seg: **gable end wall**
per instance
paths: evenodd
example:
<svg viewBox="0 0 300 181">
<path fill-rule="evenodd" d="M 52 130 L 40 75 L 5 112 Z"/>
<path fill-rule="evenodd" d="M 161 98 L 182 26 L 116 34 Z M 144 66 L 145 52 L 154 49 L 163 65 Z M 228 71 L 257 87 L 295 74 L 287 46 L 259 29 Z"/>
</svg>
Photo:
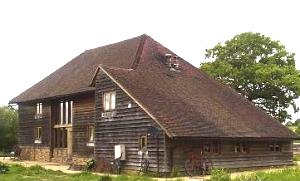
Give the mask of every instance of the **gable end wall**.
<svg viewBox="0 0 300 181">
<path fill-rule="evenodd" d="M 165 134 L 153 120 L 119 87 L 106 75 L 102 72 L 99 72 L 96 78 L 96 82 L 95 87 L 96 87 L 95 98 L 96 109 L 95 152 L 96 159 L 104 159 L 110 162 L 114 160 L 114 145 L 123 144 L 125 145 L 126 153 L 126 161 L 122 161 L 122 169 L 129 171 L 134 171 L 139 170 L 141 158 L 138 154 L 139 148 L 139 140 L 140 136 L 147 135 L 147 132 L 150 127 L 155 127 L 160 129 L 159 133 L 158 142 L 159 146 L 158 151 L 156 146 L 157 142 L 156 138 L 148 137 L 148 159 L 150 163 L 150 170 L 156 172 L 159 164 L 159 172 L 168 172 L 169 170 L 166 158 L 165 147 Z M 116 115 L 111 118 L 104 118 L 100 115 L 103 111 L 102 99 L 103 93 L 110 91 L 116 91 L 116 108 L 114 111 Z M 129 103 L 131 103 L 131 108 L 127 108 Z"/>
</svg>

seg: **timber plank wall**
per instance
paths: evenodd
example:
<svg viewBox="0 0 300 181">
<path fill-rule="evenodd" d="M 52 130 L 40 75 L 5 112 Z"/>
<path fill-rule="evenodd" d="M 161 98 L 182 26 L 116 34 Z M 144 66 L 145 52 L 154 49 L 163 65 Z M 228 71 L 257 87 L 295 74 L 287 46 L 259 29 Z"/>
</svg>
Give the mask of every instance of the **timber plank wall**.
<svg viewBox="0 0 300 181">
<path fill-rule="evenodd" d="M 35 120 L 36 108 L 36 103 L 26 103 L 24 104 L 19 104 L 19 120 L 18 137 L 18 141 L 20 146 L 49 146 L 50 119 L 51 105 L 47 103 L 43 103 L 43 113 L 42 118 L 36 119 Z M 38 127 L 42 127 L 42 143 L 40 144 L 34 144 L 35 136 L 35 128 Z"/>
<path fill-rule="evenodd" d="M 123 144 L 125 145 L 126 153 L 126 161 L 122 161 L 122 168 L 125 170 L 139 170 L 141 158 L 138 154 L 139 148 L 139 140 L 140 136 L 146 136 L 149 128 L 152 127 L 160 128 L 136 103 L 123 91 L 108 77 L 101 72 L 99 72 L 96 79 L 96 86 L 95 101 L 96 105 L 95 148 L 95 156 L 100 159 L 105 159 L 110 162 L 114 160 L 114 145 Z M 169 172 L 168 168 L 165 149 L 165 135 L 163 131 L 159 129 L 159 145 L 158 152 L 156 146 L 157 140 L 154 138 L 148 137 L 148 146 L 147 146 L 150 165 L 150 171 L 157 171 L 158 161 L 159 159 L 159 172 Z M 102 97 L 104 92 L 108 92 L 111 91 L 116 91 L 116 104 L 115 115 L 110 118 L 104 118 L 100 115 L 103 111 Z M 129 103 L 131 104 L 131 108 L 127 108 Z M 159 151 L 159 157 L 157 160 L 157 154 Z"/>
<path fill-rule="evenodd" d="M 74 98 L 73 103 L 73 153 L 80 156 L 87 157 L 93 157 L 94 151 L 94 147 L 88 146 L 87 147 L 88 137 L 88 127 L 90 126 L 94 126 L 95 120 L 95 105 L 94 101 L 95 99 L 94 92 L 89 94 L 88 94 L 80 96 L 81 97 Z"/>
<path fill-rule="evenodd" d="M 204 155 L 212 161 L 214 167 L 223 168 L 231 168 L 233 169 L 238 168 L 261 167 L 272 166 L 289 165 L 293 165 L 293 154 L 291 148 L 291 142 L 286 141 L 281 143 L 282 148 L 281 152 L 271 152 L 269 148 L 269 141 L 254 141 L 248 143 L 249 147 L 249 152 L 245 153 L 234 153 L 234 141 L 221 141 L 221 149 L 220 153 L 204 153 Z M 183 141 L 171 141 L 173 148 L 173 162 L 174 166 L 179 168 L 182 171 L 184 171 L 184 166 L 186 159 L 187 161 L 189 151 L 195 149 L 199 149 L 199 145 L 201 145 L 201 139 L 197 142 L 193 143 L 189 142 L 189 144 Z M 202 143 L 207 141 L 206 140 L 202 140 Z"/>
</svg>

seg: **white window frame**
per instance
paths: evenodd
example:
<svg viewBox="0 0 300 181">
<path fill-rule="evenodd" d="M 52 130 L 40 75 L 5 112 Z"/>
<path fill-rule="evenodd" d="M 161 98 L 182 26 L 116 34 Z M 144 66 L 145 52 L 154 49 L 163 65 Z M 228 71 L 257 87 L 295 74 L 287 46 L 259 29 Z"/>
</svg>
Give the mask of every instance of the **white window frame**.
<svg viewBox="0 0 300 181">
<path fill-rule="evenodd" d="M 70 119 L 70 124 L 73 124 L 73 101 L 70 101 L 70 112 L 71 110 Z"/>
<path fill-rule="evenodd" d="M 64 103 L 62 102 L 60 102 L 60 124 L 63 125 L 64 113 Z"/>
<path fill-rule="evenodd" d="M 42 109 L 42 103 L 37 103 L 36 106 L 36 115 L 42 115 L 42 111 L 43 107 Z"/>
<path fill-rule="evenodd" d="M 88 142 L 94 142 L 95 140 L 95 127 L 91 125 L 92 126 L 88 126 Z"/>
<path fill-rule="evenodd" d="M 69 103 L 67 100 L 65 103 L 65 124 L 68 124 L 69 120 L 68 110 L 69 104 Z"/>
<path fill-rule="evenodd" d="M 103 101 L 103 110 L 106 111 L 110 111 L 115 109 L 116 107 L 116 91 L 109 91 L 111 92 L 107 92 L 103 93 L 103 97 L 102 95 Z"/>
<path fill-rule="evenodd" d="M 35 127 L 35 140 L 37 140 L 41 141 L 42 139 L 42 127 Z"/>
<path fill-rule="evenodd" d="M 73 124 L 73 101 L 61 101 L 60 104 L 60 125 L 68 125 Z M 69 114 L 70 112 L 70 116 Z"/>
</svg>

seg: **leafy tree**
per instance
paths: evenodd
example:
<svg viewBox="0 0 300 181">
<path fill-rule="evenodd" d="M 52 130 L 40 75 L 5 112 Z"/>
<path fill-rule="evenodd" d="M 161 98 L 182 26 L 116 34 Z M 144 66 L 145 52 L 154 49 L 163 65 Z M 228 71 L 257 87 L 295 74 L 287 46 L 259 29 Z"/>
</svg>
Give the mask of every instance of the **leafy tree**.
<svg viewBox="0 0 300 181">
<path fill-rule="evenodd" d="M 284 124 L 287 126 L 293 126 L 295 124 L 291 121 L 289 121 Z"/>
<path fill-rule="evenodd" d="M 291 119 L 291 117 L 286 110 L 289 106 L 293 106 L 294 112 L 298 112 L 299 109 L 296 105 L 295 100 L 300 96 L 300 71 L 295 69 L 295 63 L 294 54 L 286 51 L 284 46 L 278 41 L 274 41 L 269 37 L 264 36 L 259 33 L 248 32 L 237 35 L 223 44 L 219 43 L 211 49 L 206 50 L 206 58 L 211 61 L 201 64 L 201 69 L 217 79 L 230 86 L 251 101 L 257 106 L 261 108 L 281 122 L 283 122 L 287 119 Z"/>
<path fill-rule="evenodd" d="M 300 126 L 300 118 L 296 120 L 295 123 L 296 126 Z"/>
<path fill-rule="evenodd" d="M 300 135 L 300 126 L 297 126 L 296 130 L 295 128 L 295 132 L 299 135 Z"/>
<path fill-rule="evenodd" d="M 11 149 L 17 142 L 17 126 L 18 116 L 17 111 L 10 107 L 3 106 L 5 107 L 0 107 L 0 151 L 7 151 Z"/>
</svg>

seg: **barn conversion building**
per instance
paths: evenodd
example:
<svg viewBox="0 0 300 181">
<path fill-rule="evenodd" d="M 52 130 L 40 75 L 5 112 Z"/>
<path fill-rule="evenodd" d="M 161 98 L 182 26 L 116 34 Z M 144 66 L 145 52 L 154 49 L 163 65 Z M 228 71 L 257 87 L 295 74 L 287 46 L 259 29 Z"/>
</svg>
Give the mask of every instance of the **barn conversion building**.
<svg viewBox="0 0 300 181">
<path fill-rule="evenodd" d="M 236 168 L 281 165 L 292 165 L 292 142 L 299 137 L 293 133 L 279 122 L 255 106 L 232 89 L 215 80 L 197 68 L 193 66 L 157 42 L 147 35 L 143 35 L 134 38 L 86 51 L 75 58 L 9 102 L 19 104 L 19 144 L 21 148 L 21 158 L 32 160 L 68 163 L 78 165 L 83 164 L 90 158 L 112 162 L 117 154 L 121 157 L 122 170 L 138 170 L 144 155 L 149 161 L 149 169 L 167 174 L 175 167 L 183 168 L 190 152 L 203 152 L 206 157 L 210 159 L 215 167 Z"/>
</svg>

